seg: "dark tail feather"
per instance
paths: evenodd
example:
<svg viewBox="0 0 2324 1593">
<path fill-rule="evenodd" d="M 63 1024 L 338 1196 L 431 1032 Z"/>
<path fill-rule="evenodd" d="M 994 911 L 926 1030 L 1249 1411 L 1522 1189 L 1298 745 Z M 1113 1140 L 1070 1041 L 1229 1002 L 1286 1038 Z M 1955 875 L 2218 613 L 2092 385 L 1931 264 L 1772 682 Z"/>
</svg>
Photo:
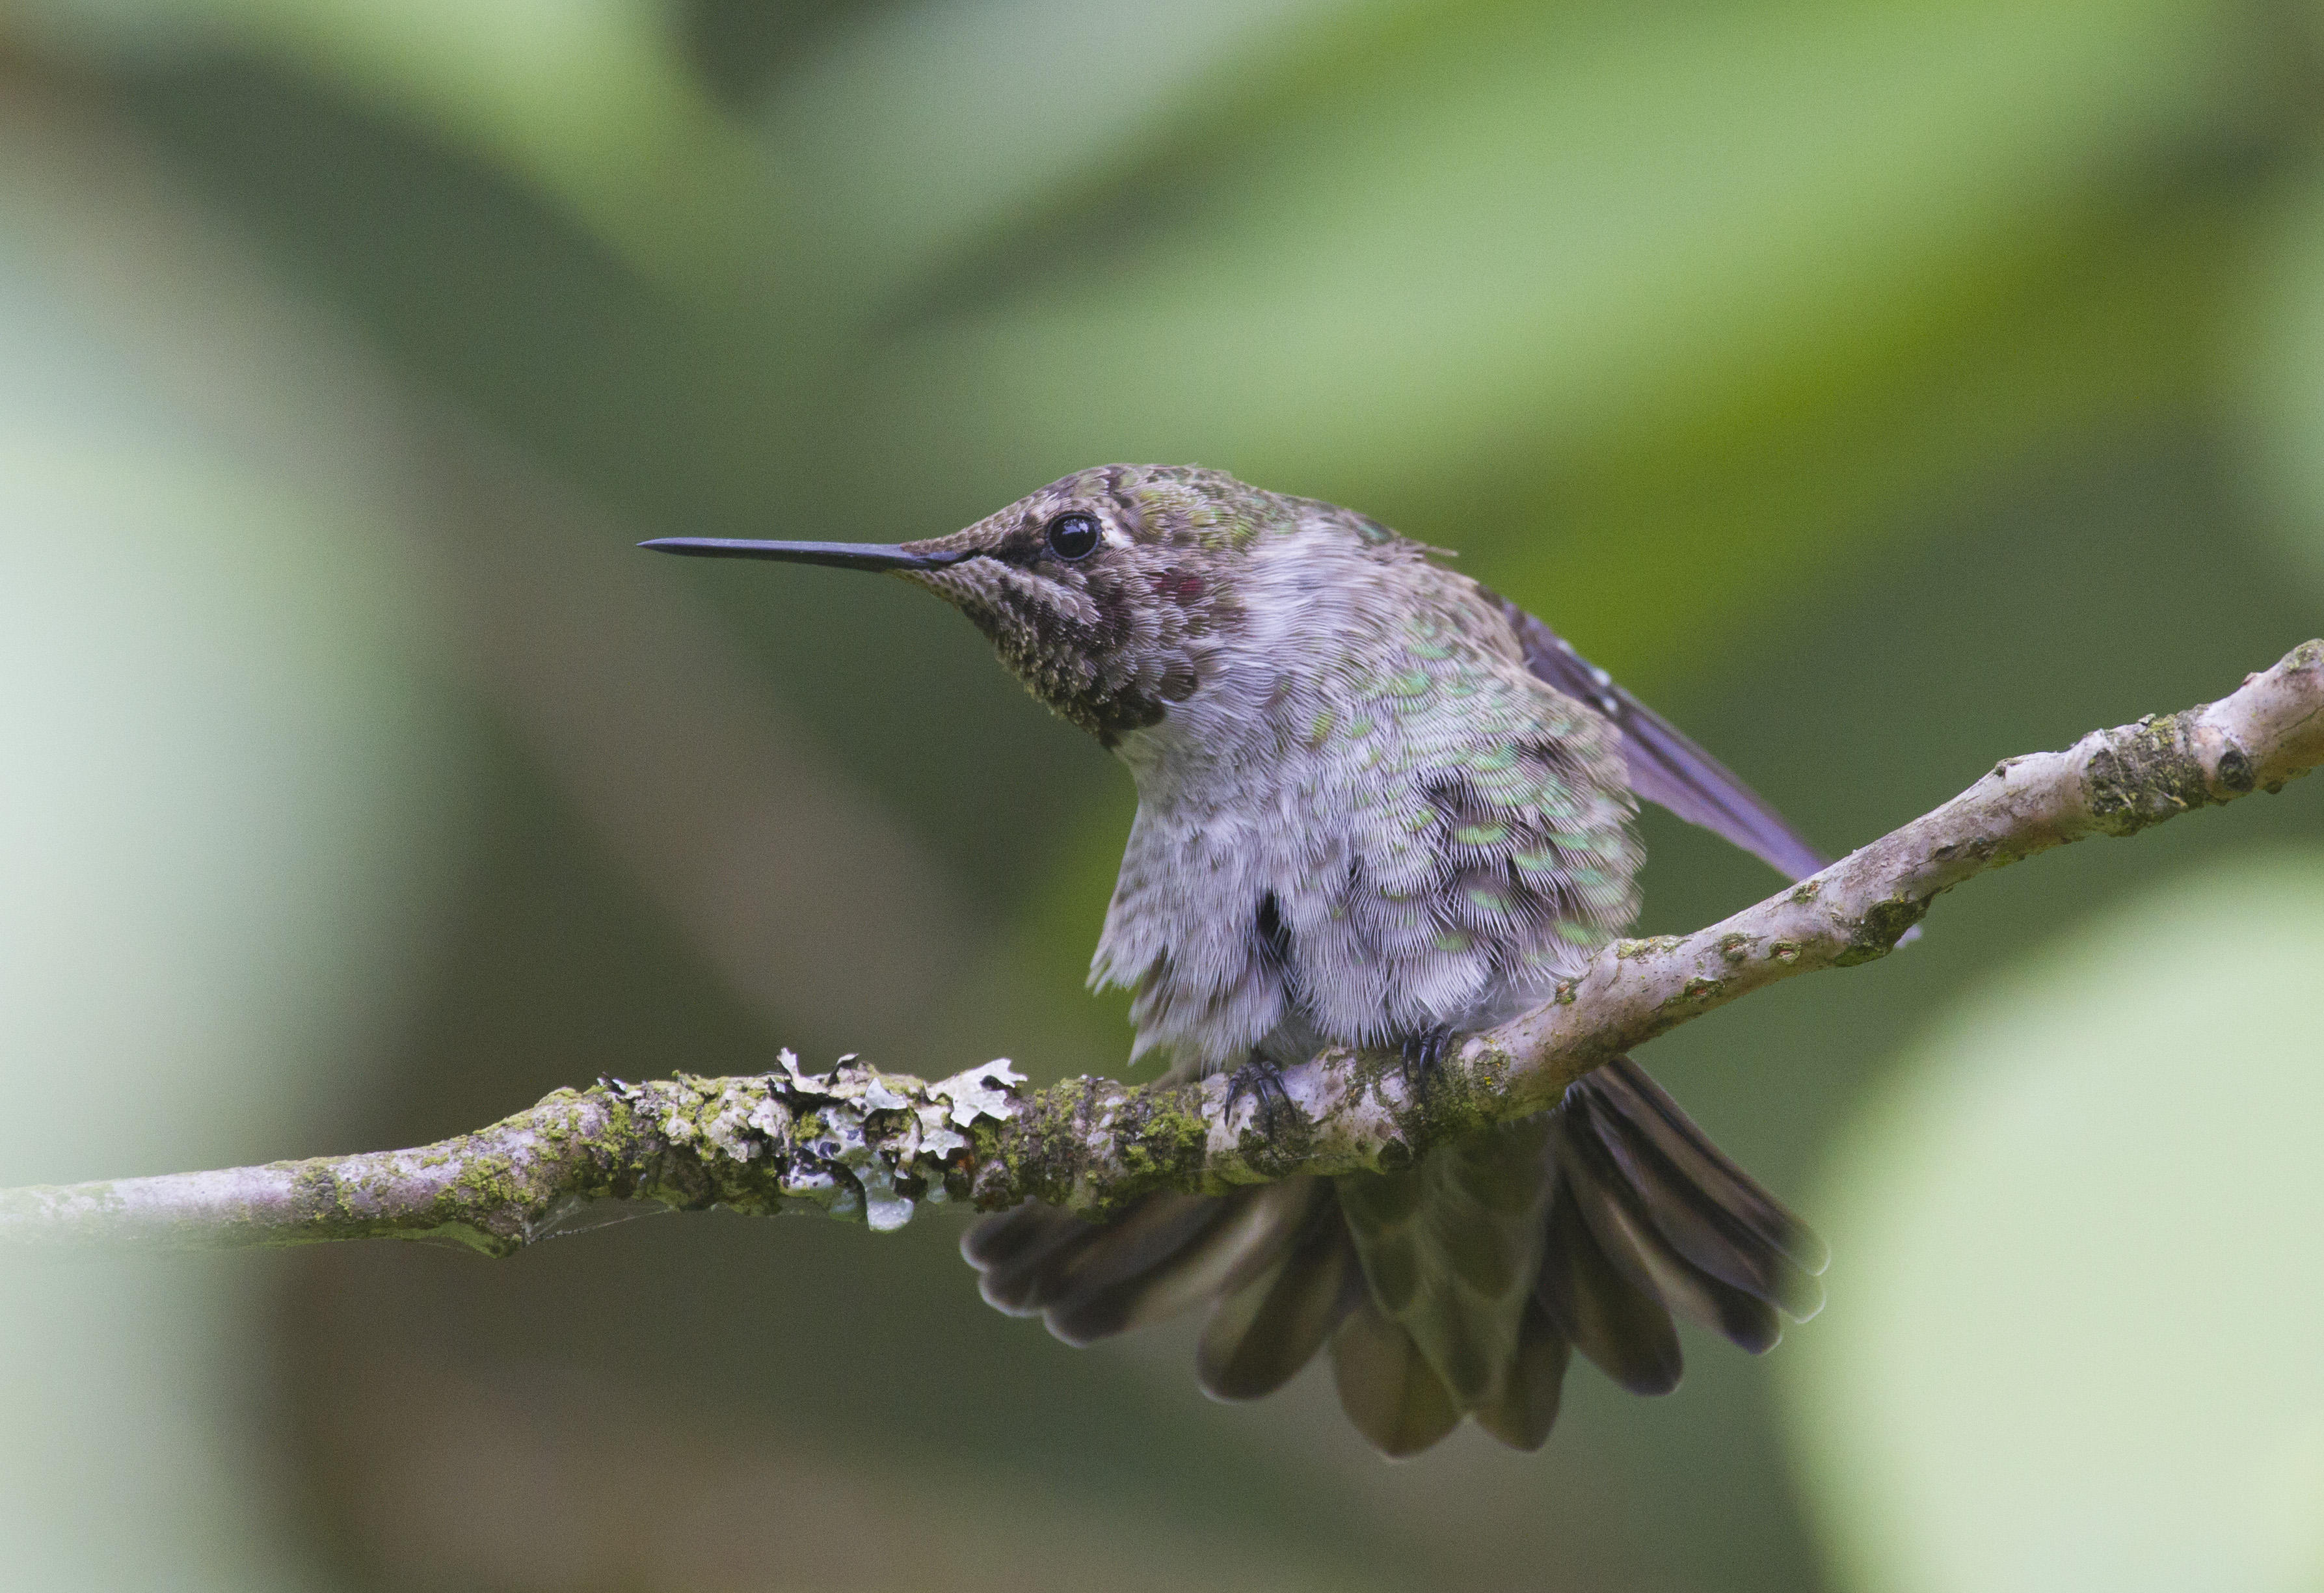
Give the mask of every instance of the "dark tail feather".
<svg viewBox="0 0 2324 1593">
<path fill-rule="evenodd" d="M 963 1254 L 983 1271 L 981 1290 L 994 1305 L 1019 1314 L 1041 1313 L 1055 1335 L 1077 1346 L 1169 1316 L 1236 1286 L 1278 1257 L 1314 1202 L 1314 1180 L 1293 1180 L 1214 1198 L 1165 1193 L 1144 1197 L 1111 1222 L 1097 1225 L 1044 1207 L 1027 1206 L 979 1221 L 964 1238 Z"/>
<path fill-rule="evenodd" d="M 1555 1156 L 1561 1177 L 1540 1288 L 1543 1307 L 1617 1382 L 1643 1393 L 1665 1392 L 1676 1384 L 1683 1366 L 1667 1313 L 1675 1311 L 1758 1354 L 1781 1338 L 1781 1312 L 1803 1321 L 1821 1305 L 1823 1291 L 1814 1276 L 1827 1256 L 1820 1239 L 1722 1154 L 1639 1067 L 1624 1057 L 1589 1074 L 1572 1088 L 1559 1109 Z"/>
<path fill-rule="evenodd" d="M 1822 1274 L 1829 1261 L 1829 1249 L 1810 1229 L 1724 1155 L 1638 1065 L 1625 1056 L 1605 1065 L 1579 1081 L 1574 1090 L 1591 1100 L 1602 1120 L 1617 1120 L 1641 1143 L 1650 1144 L 1666 1158 L 1678 1182 L 1692 1184 L 1713 1207 L 1742 1228 L 1744 1232 L 1811 1275 Z"/>
<path fill-rule="evenodd" d="M 1584 1097 L 1569 1101 L 1567 1129 L 1560 1149 L 1578 1175 L 1603 1196 L 1584 1213 L 1604 1215 L 1594 1223 L 1601 1245 L 1625 1243 L 1670 1305 L 1755 1353 L 1763 1352 L 1781 1337 L 1777 1311 L 1803 1321 L 1821 1307 L 1822 1286 L 1784 1254 L 1752 1236 L 1699 1187 L 1680 1178 L 1629 1122 Z M 1618 1241 L 1609 1224 L 1618 1226 L 1628 1238 Z"/>
<path fill-rule="evenodd" d="M 1576 1093 L 1566 1103 L 1571 1144 L 1599 1182 L 1620 1192 L 1625 1208 L 1653 1231 L 1655 1239 L 1692 1268 L 1802 1321 L 1820 1310 L 1824 1296 L 1821 1282 L 1784 1250 L 1768 1242 L 1695 1182 L 1689 1181 L 1647 1130 L 1593 1093 Z"/>
<path fill-rule="evenodd" d="M 1366 1289 L 1333 1336 L 1332 1349 L 1338 1390 L 1345 1413 L 1362 1435 L 1388 1458 L 1400 1459 L 1425 1450 L 1447 1434 L 1462 1417 L 1459 1406 L 1405 1329 L 1379 1310 Z"/>
<path fill-rule="evenodd" d="M 1545 1118 L 1502 1127 L 1431 1149 L 1413 1165 L 1396 1174 L 1346 1175 L 1335 1184 L 1348 1230 L 1376 1303 L 1410 1338 L 1463 1410 L 1499 1402 L 1508 1372 L 1519 1358 L 1524 1319 L 1538 1270 L 1551 1178 L 1546 1149 L 1554 1126 Z"/>
<path fill-rule="evenodd" d="M 1336 1201 L 1328 1183 L 1312 1180 L 1312 1192 L 1300 1226 L 1277 1260 L 1221 1299 L 1206 1324 L 1195 1362 L 1201 1385 L 1213 1397 L 1231 1401 L 1255 1399 L 1274 1392 L 1305 1367 L 1358 1300 L 1365 1285 Z"/>
<path fill-rule="evenodd" d="M 1677 1386 L 1683 1363 L 1668 1312 L 1658 1299 L 1634 1287 L 1606 1257 L 1579 1206 L 1582 1198 L 1563 1169 L 1552 1202 L 1547 1241 L 1536 1295 L 1545 1314 L 1568 1340 L 1619 1386 L 1644 1395 L 1667 1393 Z"/>
<path fill-rule="evenodd" d="M 1089 1289 L 1050 1308 L 1045 1315 L 1051 1331 L 1067 1343 L 1084 1345 L 1151 1321 L 1164 1320 L 1232 1290 L 1278 1256 L 1296 1230 L 1307 1203 L 1304 1189 L 1280 1183 L 1209 1202 L 1225 1212 L 1201 1235 L 1155 1263 Z"/>
<path fill-rule="evenodd" d="M 1167 1260 L 1226 1219 L 1218 1204 L 1190 1196 L 1161 1194 L 1138 1201 L 1111 1224 L 1094 1224 L 1050 1208 L 1029 1204 L 975 1223 L 963 1238 L 963 1255 L 982 1271 L 980 1289 L 988 1303 L 1010 1314 L 1031 1315 L 1138 1274 Z"/>
<path fill-rule="evenodd" d="M 1498 1401 L 1474 1408 L 1471 1413 L 1480 1427 L 1505 1444 L 1527 1452 L 1537 1450 L 1547 1441 L 1559 1411 L 1563 1382 L 1570 1358 L 1570 1342 L 1536 1300 L 1530 1303 L 1523 1323 L 1517 1359 Z"/>
<path fill-rule="evenodd" d="M 1055 1209 L 1029 1202 L 1009 1211 L 980 1219 L 970 1226 L 962 1240 L 963 1256 L 980 1274 L 980 1291 L 988 1303 L 1010 1314 L 1022 1315 L 1036 1308 L 1029 1303 L 1042 1258 L 1091 1232 L 1093 1226 Z"/>
<path fill-rule="evenodd" d="M 1585 1129 L 1560 1141 L 1568 1188 L 1600 1250 L 1632 1289 L 1683 1316 L 1717 1331 L 1752 1353 L 1763 1352 L 1780 1338 L 1780 1323 L 1774 1307 L 1695 1268 L 1676 1254 L 1655 1226 L 1637 1192 L 1626 1183 L 1603 1148 Z"/>
</svg>

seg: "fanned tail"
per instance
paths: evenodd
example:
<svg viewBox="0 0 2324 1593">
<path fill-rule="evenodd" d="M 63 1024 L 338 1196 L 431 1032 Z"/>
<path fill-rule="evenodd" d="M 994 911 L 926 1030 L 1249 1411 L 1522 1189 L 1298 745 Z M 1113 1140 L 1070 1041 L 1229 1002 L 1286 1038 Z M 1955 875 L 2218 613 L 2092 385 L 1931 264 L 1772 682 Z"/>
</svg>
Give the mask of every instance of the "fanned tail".
<svg viewBox="0 0 2324 1593">
<path fill-rule="evenodd" d="M 1219 1197 L 1153 1194 L 1102 1226 L 1033 1204 L 978 1221 L 963 1241 L 988 1301 L 1016 1314 L 1042 1314 L 1056 1336 L 1078 1344 L 1209 1303 L 1196 1367 L 1204 1389 L 1218 1399 L 1250 1400 L 1278 1389 L 1329 1343 L 1342 1407 L 1366 1439 L 1388 1456 L 1412 1455 L 1441 1440 L 1466 1413 L 1503 1443 L 1535 1450 L 1552 1431 L 1570 1350 L 1578 1349 L 1620 1386 L 1641 1394 L 1668 1393 L 1683 1370 L 1674 1312 L 1760 1354 L 1779 1339 L 1782 1317 L 1804 1320 L 1821 1306 L 1825 1248 L 1803 1224 L 1723 1155 L 1640 1067 L 1623 1057 L 1581 1079 L 1550 1114 L 1438 1149 L 1405 1174 L 1287 1181 Z"/>
</svg>

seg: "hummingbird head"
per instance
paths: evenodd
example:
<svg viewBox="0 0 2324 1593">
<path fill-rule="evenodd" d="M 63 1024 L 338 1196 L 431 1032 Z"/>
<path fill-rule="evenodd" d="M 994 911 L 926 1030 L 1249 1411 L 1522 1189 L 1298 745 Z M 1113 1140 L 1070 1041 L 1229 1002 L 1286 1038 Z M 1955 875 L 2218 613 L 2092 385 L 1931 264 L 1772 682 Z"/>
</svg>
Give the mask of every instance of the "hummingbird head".
<svg viewBox="0 0 2324 1593">
<path fill-rule="evenodd" d="M 977 624 L 1032 695 L 1112 748 L 1128 733 L 1154 724 L 1231 668 L 1257 568 L 1293 529 L 1312 528 L 1317 516 L 1344 520 L 1333 539 L 1377 547 L 1397 539 L 1371 522 L 1319 502 L 1280 497 L 1200 467 L 1113 465 L 1070 474 L 951 536 L 891 546 L 664 539 L 643 546 L 673 552 L 823 563 L 895 573 L 942 596 Z"/>
</svg>

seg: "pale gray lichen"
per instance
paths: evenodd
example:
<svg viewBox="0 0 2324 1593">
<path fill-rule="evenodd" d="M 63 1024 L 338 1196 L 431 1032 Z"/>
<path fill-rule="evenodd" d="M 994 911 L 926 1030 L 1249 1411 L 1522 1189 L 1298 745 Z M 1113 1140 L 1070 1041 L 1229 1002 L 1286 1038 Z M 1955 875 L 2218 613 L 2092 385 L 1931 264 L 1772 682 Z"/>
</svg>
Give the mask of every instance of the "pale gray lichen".
<svg viewBox="0 0 2324 1593">
<path fill-rule="evenodd" d="M 951 1120 L 963 1127 L 971 1126 L 980 1115 L 1003 1119 L 1013 1114 L 1019 1097 L 1015 1087 L 1026 1082 L 1026 1076 L 1016 1073 L 1005 1057 L 972 1068 L 927 1086 L 928 1094 L 952 1101 Z"/>
<path fill-rule="evenodd" d="M 702 1137 L 726 1155 L 747 1162 L 763 1152 L 765 1141 L 747 1131 L 752 1127 L 754 1114 L 768 1101 L 765 1096 L 753 1101 L 740 1082 L 730 1083 L 719 1099 L 715 1111 L 706 1117 L 699 1127 Z"/>
<path fill-rule="evenodd" d="M 778 1071 L 754 1079 L 713 1081 L 679 1077 L 677 1089 L 663 1098 L 658 1127 L 669 1148 L 701 1159 L 714 1186 L 711 1202 L 749 1211 L 803 1207 L 887 1231 L 908 1222 L 919 1201 L 946 1201 L 953 1180 L 966 1181 L 971 1138 L 960 1131 L 985 1117 L 1004 1120 L 1018 1109 L 1024 1077 L 1001 1058 L 932 1083 L 908 1074 L 886 1073 L 844 1055 L 828 1073 L 810 1073 L 788 1048 L 778 1054 Z"/>
</svg>

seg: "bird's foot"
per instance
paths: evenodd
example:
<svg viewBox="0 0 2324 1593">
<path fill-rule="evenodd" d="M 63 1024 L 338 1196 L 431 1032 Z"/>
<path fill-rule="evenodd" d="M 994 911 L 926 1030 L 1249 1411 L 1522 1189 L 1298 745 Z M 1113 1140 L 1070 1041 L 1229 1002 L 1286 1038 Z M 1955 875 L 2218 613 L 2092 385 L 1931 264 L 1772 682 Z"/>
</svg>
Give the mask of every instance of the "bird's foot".
<svg viewBox="0 0 2324 1593">
<path fill-rule="evenodd" d="M 1238 1068 L 1230 1077 L 1224 1111 L 1231 1117 L 1237 1103 L 1246 1093 L 1257 1097 L 1253 1123 L 1267 1138 L 1274 1138 L 1286 1114 L 1296 1115 L 1296 1110 L 1285 1086 L 1281 1071 L 1276 1064 L 1255 1056 Z"/>
<path fill-rule="evenodd" d="M 1425 1083 L 1450 1054 L 1453 1036 L 1450 1027 L 1439 1025 L 1404 1041 L 1399 1048 L 1404 1079 L 1408 1090 L 1416 1091 Z"/>
</svg>

